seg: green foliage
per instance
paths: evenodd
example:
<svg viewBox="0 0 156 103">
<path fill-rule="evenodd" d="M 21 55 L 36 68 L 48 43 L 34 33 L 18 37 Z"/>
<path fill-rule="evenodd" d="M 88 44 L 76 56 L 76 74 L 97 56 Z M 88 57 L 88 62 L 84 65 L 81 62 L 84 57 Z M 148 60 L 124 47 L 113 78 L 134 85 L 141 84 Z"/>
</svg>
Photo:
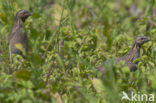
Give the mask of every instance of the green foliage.
<svg viewBox="0 0 156 103">
<path fill-rule="evenodd" d="M 135 0 L 132 1 L 128 0 L 55 0 L 55 4 L 48 4 L 50 0 L 0 0 L 0 83 L 0 103 L 76 103 L 130 103 L 130 101 L 121 101 L 122 91 L 127 92 L 130 96 L 130 92 L 138 93 L 138 91 L 151 94 L 152 93 L 156 95 L 156 41 L 156 21 L 155 17 L 156 13 L 155 7 L 156 5 L 154 0 L 139 1 Z M 27 34 L 29 38 L 29 51 L 26 55 L 25 59 L 19 56 L 14 55 L 10 59 L 9 52 L 9 47 L 8 38 L 14 24 L 16 12 L 21 9 L 28 9 L 33 15 L 26 20 L 25 25 L 23 29 Z M 134 62 L 139 62 L 137 66 L 138 70 L 135 72 L 129 72 L 129 68 L 125 66 L 123 62 L 116 64 L 115 59 L 124 55 L 131 47 L 134 39 L 140 35 L 146 35 L 152 40 L 141 47 L 141 57 L 135 60 Z M 95 68 L 100 65 L 103 65 L 102 72 Z M 134 4 L 137 4 L 137 10 L 131 11 Z M 135 13 L 138 9 L 140 13 Z"/>
</svg>

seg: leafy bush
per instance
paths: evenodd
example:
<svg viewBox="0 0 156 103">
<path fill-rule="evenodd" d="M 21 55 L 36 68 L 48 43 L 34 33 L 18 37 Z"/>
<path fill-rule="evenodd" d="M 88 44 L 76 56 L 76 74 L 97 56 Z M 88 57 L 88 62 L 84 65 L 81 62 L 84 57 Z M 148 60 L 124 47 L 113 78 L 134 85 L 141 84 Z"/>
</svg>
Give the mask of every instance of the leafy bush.
<svg viewBox="0 0 156 103">
<path fill-rule="evenodd" d="M 132 101 L 121 101 L 123 91 L 127 92 L 129 96 L 131 91 L 135 93 L 144 93 L 156 95 L 156 51 L 156 28 L 155 30 L 156 22 L 155 16 L 156 14 L 155 1 L 153 0 L 142 1 L 116 0 L 57 0 L 52 4 L 49 3 L 50 0 L 29 0 L 25 1 L 21 0 L 0 0 L 0 76 L 0 103 L 69 103 L 129 103 Z M 26 59 L 24 59 L 20 56 L 16 55 L 9 56 L 9 49 L 8 36 L 10 35 L 15 19 L 16 12 L 21 9 L 26 9 L 33 13 L 32 17 L 28 18 L 25 23 L 24 29 L 27 33 L 29 38 L 29 44 L 30 50 L 26 55 Z M 149 37 L 151 41 L 142 46 L 141 53 L 141 57 L 134 61 L 139 61 L 137 72 L 129 72 L 129 68 L 122 63 L 116 64 L 115 59 L 122 56 L 130 49 L 134 39 L 141 34 Z M 99 71 L 96 67 L 103 64 L 103 72 Z"/>
</svg>

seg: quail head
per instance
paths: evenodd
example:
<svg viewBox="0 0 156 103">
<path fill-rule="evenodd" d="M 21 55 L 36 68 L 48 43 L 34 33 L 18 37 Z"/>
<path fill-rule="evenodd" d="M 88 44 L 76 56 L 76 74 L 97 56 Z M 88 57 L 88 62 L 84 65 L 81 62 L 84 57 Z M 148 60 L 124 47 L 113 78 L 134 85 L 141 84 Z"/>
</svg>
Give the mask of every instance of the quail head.
<svg viewBox="0 0 156 103">
<path fill-rule="evenodd" d="M 134 42 L 134 44 L 135 44 L 139 46 L 141 46 L 145 43 L 151 40 L 147 37 L 145 36 L 140 36 L 136 38 Z"/>
<path fill-rule="evenodd" d="M 19 54 L 19 55 L 23 56 L 23 50 L 20 49 L 24 49 L 25 52 L 29 51 L 28 50 L 28 41 L 27 34 L 23 31 L 22 26 L 22 24 L 23 26 L 25 21 L 30 15 L 31 17 L 31 13 L 29 11 L 25 10 L 19 10 L 16 14 L 16 20 L 12 30 L 11 34 L 9 38 L 10 48 L 11 49 L 11 53 L 15 54 Z"/>
</svg>

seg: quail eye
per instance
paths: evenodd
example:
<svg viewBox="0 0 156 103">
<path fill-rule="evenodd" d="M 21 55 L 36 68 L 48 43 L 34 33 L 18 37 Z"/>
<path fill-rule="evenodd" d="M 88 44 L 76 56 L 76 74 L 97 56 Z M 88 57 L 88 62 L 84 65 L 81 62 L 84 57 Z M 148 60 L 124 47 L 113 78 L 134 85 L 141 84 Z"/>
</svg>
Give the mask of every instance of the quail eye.
<svg viewBox="0 0 156 103">
<path fill-rule="evenodd" d="M 141 40 L 144 40 L 144 38 L 141 38 Z"/>
</svg>

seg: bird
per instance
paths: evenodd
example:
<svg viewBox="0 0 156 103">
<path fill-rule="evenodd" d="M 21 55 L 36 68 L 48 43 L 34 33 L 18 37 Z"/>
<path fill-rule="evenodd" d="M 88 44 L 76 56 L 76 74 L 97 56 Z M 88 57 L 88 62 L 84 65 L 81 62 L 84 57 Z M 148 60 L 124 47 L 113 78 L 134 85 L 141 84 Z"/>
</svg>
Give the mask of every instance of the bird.
<svg viewBox="0 0 156 103">
<path fill-rule="evenodd" d="M 137 61 L 134 65 L 133 61 L 138 58 L 140 57 L 140 49 L 142 45 L 151 40 L 147 37 L 145 36 L 137 36 L 139 37 L 135 37 L 137 38 L 135 39 L 131 49 L 127 52 L 128 53 L 123 56 L 117 59 L 116 60 L 117 63 L 121 61 L 125 61 L 125 64 L 129 67 L 131 72 L 132 72 L 137 70 L 137 66 L 138 62 Z"/>
<path fill-rule="evenodd" d="M 22 50 L 15 45 L 19 44 L 20 44 L 20 46 L 25 50 L 23 51 L 28 52 L 28 38 L 26 33 L 22 30 L 22 26 L 23 26 L 25 21 L 28 17 L 32 15 L 29 11 L 22 9 L 23 10 L 19 10 L 16 14 L 16 20 L 14 24 L 13 28 L 9 37 L 10 51 L 11 54 L 17 54 L 22 56 L 23 57 L 24 57 L 23 52 Z"/>
<path fill-rule="evenodd" d="M 128 53 L 123 56 L 119 58 L 113 60 L 115 60 L 115 63 L 119 63 L 121 61 L 125 61 L 125 65 L 126 65 L 130 68 L 130 72 L 133 72 L 137 70 L 137 66 L 138 62 L 137 61 L 134 65 L 133 61 L 138 58 L 140 57 L 140 49 L 143 44 L 151 40 L 147 37 L 145 36 L 137 36 L 139 37 L 135 37 L 137 38 L 135 39 L 131 49 L 127 52 Z M 105 74 L 104 69 L 102 65 L 98 66 L 95 68 L 100 71 L 104 76 Z M 107 63 L 104 64 L 107 65 Z"/>
</svg>

